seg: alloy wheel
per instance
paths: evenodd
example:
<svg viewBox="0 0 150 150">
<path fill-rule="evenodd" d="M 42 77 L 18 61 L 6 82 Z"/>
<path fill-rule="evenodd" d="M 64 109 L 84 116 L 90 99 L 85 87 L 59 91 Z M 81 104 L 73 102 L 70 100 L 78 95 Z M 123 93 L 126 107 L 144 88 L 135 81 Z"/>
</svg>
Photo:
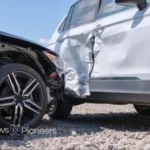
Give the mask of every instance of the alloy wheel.
<svg viewBox="0 0 150 150">
<path fill-rule="evenodd" d="M 18 72 L 13 72 L 7 75 L 0 83 L 0 117 L 6 124 L 10 125 L 14 125 L 27 126 L 33 122 L 40 115 L 42 108 L 43 104 L 42 100 L 43 96 L 43 94 L 41 86 L 39 82 L 34 76 L 29 73 L 21 71 L 16 71 Z"/>
</svg>

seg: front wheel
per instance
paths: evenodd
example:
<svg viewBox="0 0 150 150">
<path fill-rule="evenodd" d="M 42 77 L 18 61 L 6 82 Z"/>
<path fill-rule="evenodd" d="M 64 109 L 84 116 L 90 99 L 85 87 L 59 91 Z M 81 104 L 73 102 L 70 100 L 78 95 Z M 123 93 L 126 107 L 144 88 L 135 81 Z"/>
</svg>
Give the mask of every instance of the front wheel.
<svg viewBox="0 0 150 150">
<path fill-rule="evenodd" d="M 51 107 L 49 109 L 49 113 L 48 113 L 50 118 L 58 120 L 56 119 L 67 119 L 69 116 L 72 110 L 72 108 L 73 106 L 68 98 L 69 97 L 67 97 L 63 95 L 63 96 L 60 94 L 56 94 L 56 95 L 52 97 Z"/>
<path fill-rule="evenodd" d="M 20 64 L 6 64 L 8 65 L 1 66 L 0 69 L 0 121 L 1 125 L 5 126 L 16 125 L 31 127 L 33 127 L 42 119 L 46 109 L 47 105 L 47 96 L 45 83 L 39 74 L 31 68 L 27 66 Z"/>
<path fill-rule="evenodd" d="M 150 116 L 150 106 L 146 106 L 138 105 L 134 105 L 135 110 L 140 114 L 144 116 Z"/>
</svg>

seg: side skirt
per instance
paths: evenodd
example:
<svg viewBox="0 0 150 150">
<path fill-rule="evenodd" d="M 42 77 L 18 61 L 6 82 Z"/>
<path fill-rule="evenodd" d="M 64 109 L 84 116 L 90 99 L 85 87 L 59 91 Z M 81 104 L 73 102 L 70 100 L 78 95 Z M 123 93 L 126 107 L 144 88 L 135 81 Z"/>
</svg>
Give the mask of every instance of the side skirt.
<svg viewBox="0 0 150 150">
<path fill-rule="evenodd" d="M 150 105 L 150 80 L 140 80 L 131 78 L 131 79 L 124 80 L 120 79 L 122 80 L 107 80 L 91 79 L 90 84 L 90 86 L 91 96 L 86 99 L 86 102 L 97 103 L 105 103 L 124 104 L 137 104 Z"/>
<path fill-rule="evenodd" d="M 139 94 L 123 93 L 112 93 L 92 92 L 90 98 L 89 96 L 86 100 L 86 102 L 91 103 L 99 103 L 114 104 L 130 104 L 145 105 L 150 105 L 150 94 Z"/>
</svg>

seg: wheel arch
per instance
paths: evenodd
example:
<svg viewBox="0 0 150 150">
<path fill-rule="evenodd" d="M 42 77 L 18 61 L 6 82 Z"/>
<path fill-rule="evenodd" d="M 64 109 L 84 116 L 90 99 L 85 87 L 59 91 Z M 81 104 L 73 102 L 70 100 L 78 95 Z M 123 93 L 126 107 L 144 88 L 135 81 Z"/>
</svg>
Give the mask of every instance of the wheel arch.
<svg viewBox="0 0 150 150">
<path fill-rule="evenodd" d="M 41 53 L 43 52 L 39 52 L 35 50 L 28 49 L 24 51 L 19 49 L 19 50 L 10 49 L 6 49 L 4 50 L 0 50 L 0 65 L 2 65 L 10 63 L 18 63 L 26 65 L 30 67 L 39 73 L 45 82 L 46 82 L 47 79 L 49 74 L 51 74 L 51 72 L 52 72 L 56 69 L 54 65 L 52 63 L 48 63 L 45 59 L 43 55 Z"/>
</svg>

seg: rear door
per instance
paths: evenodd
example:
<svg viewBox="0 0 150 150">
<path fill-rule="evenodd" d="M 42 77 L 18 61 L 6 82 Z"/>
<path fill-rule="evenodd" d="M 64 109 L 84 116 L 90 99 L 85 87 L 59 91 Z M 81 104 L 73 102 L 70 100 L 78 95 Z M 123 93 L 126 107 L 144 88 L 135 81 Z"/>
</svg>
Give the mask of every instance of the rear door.
<svg viewBox="0 0 150 150">
<path fill-rule="evenodd" d="M 143 82 L 136 81 L 140 79 L 143 80 L 150 80 L 150 60 L 149 62 L 150 54 L 150 12 L 150 8 L 148 5 L 143 11 L 139 11 L 136 7 L 123 6 L 115 4 L 114 0 L 103 0 L 101 9 L 100 10 L 96 24 L 101 26 L 96 32 L 95 47 L 94 51 L 95 55 L 95 65 L 92 74 L 92 79 L 94 80 L 91 84 L 91 88 L 93 91 L 97 90 L 101 92 L 120 92 L 131 93 L 146 92 L 146 87 L 144 87 Z"/>
<path fill-rule="evenodd" d="M 92 45 L 93 31 L 95 28 L 95 23 L 96 15 L 97 15 L 100 4 L 100 0 L 80 0 L 72 6 L 65 21 L 64 25 L 63 30 L 60 34 L 55 45 L 53 43 L 53 50 L 57 52 L 60 56 L 64 63 L 65 81 L 65 87 L 67 94 L 69 94 L 82 97 L 90 95 L 89 86 L 89 73 L 92 65 L 90 60 L 87 64 L 89 54 L 89 52 L 86 52 L 91 50 Z"/>
</svg>

